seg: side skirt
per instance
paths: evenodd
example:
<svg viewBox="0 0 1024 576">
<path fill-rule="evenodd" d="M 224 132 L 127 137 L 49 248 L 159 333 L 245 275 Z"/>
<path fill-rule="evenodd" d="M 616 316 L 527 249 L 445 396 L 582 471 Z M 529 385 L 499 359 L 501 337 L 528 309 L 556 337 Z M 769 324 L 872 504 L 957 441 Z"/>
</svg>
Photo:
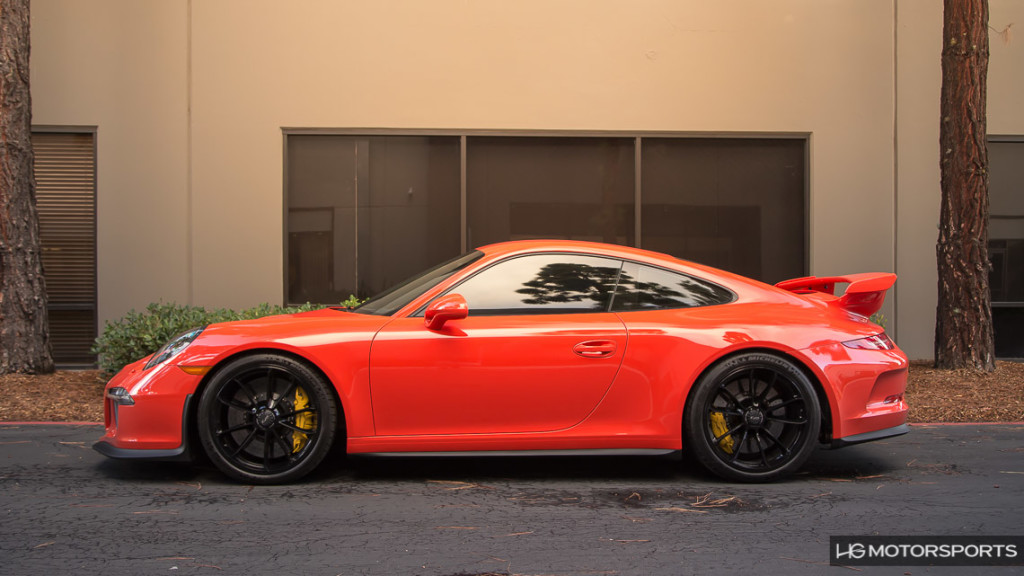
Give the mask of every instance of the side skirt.
<svg viewBox="0 0 1024 576">
<path fill-rule="evenodd" d="M 680 450 L 668 449 L 581 449 L 577 450 L 521 450 L 467 451 L 400 452 L 386 452 L 352 453 L 348 454 L 349 457 L 489 457 L 550 456 L 661 456 L 679 454 Z"/>
</svg>

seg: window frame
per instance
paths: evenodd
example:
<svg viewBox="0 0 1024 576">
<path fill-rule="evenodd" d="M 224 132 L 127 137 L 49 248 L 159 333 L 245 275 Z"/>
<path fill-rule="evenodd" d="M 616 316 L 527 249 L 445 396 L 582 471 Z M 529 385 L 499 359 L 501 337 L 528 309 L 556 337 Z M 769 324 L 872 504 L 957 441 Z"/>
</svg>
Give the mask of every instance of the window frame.
<svg viewBox="0 0 1024 576">
<path fill-rule="evenodd" d="M 1024 144 L 1024 135 L 1015 136 L 1013 135 L 989 135 L 986 140 L 990 144 L 995 143 Z M 1001 300 L 997 301 L 993 299 L 990 303 L 992 308 L 1024 308 L 1024 301 L 1010 300 Z M 990 219 L 995 220 L 1020 220 L 1024 219 L 1024 214 L 990 214 Z M 995 239 L 989 238 L 989 249 L 991 250 L 992 243 L 995 241 L 1006 240 L 999 238 Z"/>
<path fill-rule="evenodd" d="M 37 125 L 33 124 L 30 128 L 30 134 L 63 134 L 86 135 L 92 138 L 92 187 L 93 195 L 91 217 L 93 248 L 91 267 L 92 281 L 90 286 L 92 302 L 91 307 L 75 304 L 71 305 L 48 303 L 48 310 L 82 311 L 89 310 L 93 313 L 92 332 L 93 338 L 99 334 L 99 326 L 100 314 L 98 285 L 99 281 L 99 235 L 98 220 L 100 188 L 98 164 L 99 156 L 98 126 L 92 125 Z M 90 368 L 97 366 L 96 361 L 84 363 L 55 360 L 55 364 L 58 369 L 67 369 Z M 89 354 L 94 360 L 96 355 Z"/>
<path fill-rule="evenodd" d="M 459 293 L 458 287 L 496 266 L 509 261 L 534 256 L 579 256 L 604 259 L 619 262 L 619 272 L 606 310 L 581 310 L 577 312 L 553 313 L 493 314 L 478 315 L 477 317 L 533 316 L 538 315 L 549 316 L 563 314 L 587 314 L 610 313 L 618 314 L 672 310 L 683 310 L 732 304 L 739 299 L 735 291 L 716 282 L 671 268 L 629 258 L 582 252 L 559 250 L 561 251 L 542 251 L 511 255 L 490 263 L 442 291 L 407 316 L 413 318 L 423 317 L 426 309 L 431 303 L 440 298 L 453 293 Z M 729 294 L 729 299 L 726 301 L 703 305 L 625 310 L 614 310 L 615 298 L 618 294 L 622 272 L 626 264 L 633 264 L 682 276 L 698 282 L 710 284 Z"/>
<path fill-rule="evenodd" d="M 459 293 L 457 288 L 497 266 L 515 260 L 532 257 L 543 256 L 570 256 L 602 259 L 619 263 L 619 270 L 616 276 L 616 282 L 613 288 L 605 310 L 580 310 L 576 312 L 541 312 L 518 314 L 478 314 L 477 317 L 517 316 L 531 316 L 540 315 L 547 316 L 563 314 L 582 314 L 609 313 L 618 287 L 618 282 L 625 259 L 616 257 L 583 252 L 561 251 L 540 251 L 511 255 L 490 263 L 449 287 L 411 314 L 410 317 L 421 317 L 432 301 L 452 293 Z M 469 316 L 473 316 L 471 307 Z"/>
<path fill-rule="evenodd" d="M 625 269 L 625 263 L 635 264 L 642 269 L 644 267 L 662 271 L 687 278 L 698 283 L 709 284 L 721 290 L 730 296 L 727 300 L 710 304 L 680 306 L 676 307 L 666 307 L 620 310 L 615 310 L 615 298 L 619 293 L 619 283 L 617 283 L 615 294 L 610 307 L 610 311 L 619 314 L 639 312 L 646 312 L 670 310 L 684 310 L 696 308 L 705 308 L 713 306 L 718 306 L 730 304 L 736 302 L 738 298 L 736 292 L 716 282 L 711 281 L 705 278 L 664 267 L 629 259 L 623 259 L 623 267 L 620 271 L 620 280 L 621 278 L 621 271 Z"/>
</svg>

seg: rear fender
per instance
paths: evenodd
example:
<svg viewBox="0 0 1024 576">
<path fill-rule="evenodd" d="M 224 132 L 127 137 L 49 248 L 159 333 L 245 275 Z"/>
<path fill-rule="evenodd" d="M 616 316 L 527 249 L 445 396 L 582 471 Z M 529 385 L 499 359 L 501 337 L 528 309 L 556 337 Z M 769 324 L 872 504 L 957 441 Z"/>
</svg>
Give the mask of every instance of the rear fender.
<svg viewBox="0 0 1024 576">
<path fill-rule="evenodd" d="M 815 363 L 798 351 L 766 347 L 750 347 L 732 350 L 706 363 L 692 381 L 695 384 L 716 366 L 727 361 L 734 356 L 747 353 L 758 353 L 777 356 L 790 362 L 806 375 L 810 381 L 818 398 L 822 414 L 819 442 L 824 443 L 830 442 L 833 436 L 833 415 L 839 406 L 834 405 L 835 391 L 830 387 L 826 392 L 825 385 L 827 379 L 825 375 Z M 687 392 L 681 415 L 685 420 L 687 411 L 693 404 L 691 398 L 697 386 L 693 385 Z"/>
</svg>

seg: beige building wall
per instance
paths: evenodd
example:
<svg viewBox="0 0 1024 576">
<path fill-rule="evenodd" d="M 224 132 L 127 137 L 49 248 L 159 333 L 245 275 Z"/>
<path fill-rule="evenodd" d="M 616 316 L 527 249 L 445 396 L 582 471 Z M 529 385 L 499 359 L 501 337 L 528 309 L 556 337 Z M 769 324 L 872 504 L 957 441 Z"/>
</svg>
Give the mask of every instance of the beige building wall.
<svg viewBox="0 0 1024 576">
<path fill-rule="evenodd" d="M 937 273 L 936 248 L 940 202 L 939 173 L 939 120 L 941 76 L 942 4 L 929 0 L 903 0 L 897 4 L 897 147 L 895 160 L 897 164 L 896 263 L 897 282 L 895 320 L 898 327 L 898 343 L 911 358 L 932 358 L 937 297 Z"/>
<path fill-rule="evenodd" d="M 136 2 L 128 0 L 51 1 L 37 0 L 31 6 L 31 80 L 34 125 L 97 127 L 97 214 L 98 300 L 100 324 L 157 300 L 184 302 L 188 300 L 189 220 L 188 199 L 188 15 L 186 2 Z"/>
<path fill-rule="evenodd" d="M 930 356 L 934 262 L 938 73 L 941 6 L 930 0 L 740 0 L 732 2 L 575 0 L 342 2 L 69 0 L 33 1 L 33 88 L 36 125 L 98 125 L 100 318 L 111 319 L 156 300 L 239 307 L 283 299 L 283 128 L 346 128 L 643 131 L 698 133 L 810 133 L 810 262 L 813 275 L 895 269 L 901 276 L 896 299 L 886 309 L 899 343 L 915 357 Z M 993 49 L 990 128 L 1022 135 L 1020 41 Z M 993 25 L 1022 20 L 1019 1 L 992 0 Z"/>
<path fill-rule="evenodd" d="M 898 196 L 896 253 L 898 342 L 911 358 L 932 358 L 934 349 L 934 330 L 937 299 L 936 245 L 941 192 L 939 177 L 939 133 L 942 33 L 942 8 L 931 0 L 900 0 L 897 4 L 897 157 L 897 190 Z M 990 61 L 988 79 L 988 132 L 992 135 L 1024 136 L 1024 39 L 1013 37 L 1014 22 L 1018 30 L 1024 21 L 1024 3 L 1017 0 L 990 0 Z"/>
<path fill-rule="evenodd" d="M 987 117 L 989 133 L 995 135 L 1007 135 L 1024 137 L 1024 72 L 1024 9 L 1024 2 L 1017 0 L 990 0 L 990 63 L 988 79 L 988 92 Z"/>
<path fill-rule="evenodd" d="M 250 2 L 243 11 L 232 2 L 193 3 L 193 174 L 196 299 L 208 305 L 239 305 L 281 298 L 281 127 L 351 127 L 722 132 L 812 132 L 811 211 L 811 270 L 823 274 L 892 267 L 893 118 L 892 5 L 888 2 L 645 2 L 580 2 L 466 3 L 462 2 L 308 3 Z"/>
</svg>

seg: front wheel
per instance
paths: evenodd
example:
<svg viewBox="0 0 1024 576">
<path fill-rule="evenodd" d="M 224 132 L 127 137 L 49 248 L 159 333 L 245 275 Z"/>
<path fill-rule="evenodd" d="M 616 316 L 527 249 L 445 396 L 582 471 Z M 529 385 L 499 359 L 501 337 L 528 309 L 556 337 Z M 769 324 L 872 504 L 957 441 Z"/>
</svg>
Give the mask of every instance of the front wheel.
<svg viewBox="0 0 1024 576">
<path fill-rule="evenodd" d="M 198 429 L 204 450 L 219 469 L 234 479 L 257 484 L 285 483 L 299 479 L 315 469 L 330 450 L 335 434 L 337 411 L 328 383 L 306 365 L 288 357 L 270 354 L 262 354 L 239 358 L 229 363 L 216 373 L 202 394 L 198 408 Z"/>
<path fill-rule="evenodd" d="M 688 446 L 699 461 L 712 472 L 728 480 L 743 482 L 765 482 L 793 473 L 809 458 L 815 447 L 821 424 L 820 406 L 813 386 L 805 374 L 789 361 L 774 355 L 762 353 L 746 353 L 731 358 L 709 370 L 696 384 L 687 407 L 684 426 Z"/>
</svg>

